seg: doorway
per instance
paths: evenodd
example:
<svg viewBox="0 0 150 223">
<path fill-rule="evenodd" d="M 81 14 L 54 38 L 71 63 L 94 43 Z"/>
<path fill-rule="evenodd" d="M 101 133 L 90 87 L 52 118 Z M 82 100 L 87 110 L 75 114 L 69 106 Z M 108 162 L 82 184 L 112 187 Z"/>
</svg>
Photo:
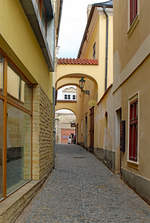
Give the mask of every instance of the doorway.
<svg viewBox="0 0 150 223">
<path fill-rule="evenodd" d="M 94 152 L 94 108 L 93 106 L 90 110 L 90 152 Z"/>
<path fill-rule="evenodd" d="M 85 120 L 85 129 L 84 133 L 85 131 L 84 141 L 84 145 L 87 149 L 87 144 L 88 130 L 88 120 L 86 115 Z"/>
<path fill-rule="evenodd" d="M 120 135 L 121 127 L 122 114 L 122 110 L 121 108 L 117 110 L 116 113 L 116 121 L 115 136 L 115 140 L 116 144 L 115 142 L 116 146 L 115 145 L 116 149 L 116 171 L 121 174 L 121 168 L 122 158 L 122 154 L 120 150 L 120 139 L 121 133 Z"/>
</svg>

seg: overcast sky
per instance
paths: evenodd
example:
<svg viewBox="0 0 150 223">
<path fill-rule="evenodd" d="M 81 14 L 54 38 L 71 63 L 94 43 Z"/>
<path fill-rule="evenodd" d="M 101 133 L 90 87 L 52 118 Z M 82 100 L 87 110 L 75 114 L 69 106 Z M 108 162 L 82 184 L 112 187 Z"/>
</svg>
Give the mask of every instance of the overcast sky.
<svg viewBox="0 0 150 223">
<path fill-rule="evenodd" d="M 63 0 L 63 7 L 61 21 L 60 27 L 59 42 L 58 44 L 60 48 L 59 47 L 58 55 L 59 59 L 61 57 L 76 58 L 78 53 L 78 52 L 82 39 L 86 25 L 87 19 L 87 8 L 88 4 L 90 4 L 107 1 L 105 0 Z"/>
</svg>

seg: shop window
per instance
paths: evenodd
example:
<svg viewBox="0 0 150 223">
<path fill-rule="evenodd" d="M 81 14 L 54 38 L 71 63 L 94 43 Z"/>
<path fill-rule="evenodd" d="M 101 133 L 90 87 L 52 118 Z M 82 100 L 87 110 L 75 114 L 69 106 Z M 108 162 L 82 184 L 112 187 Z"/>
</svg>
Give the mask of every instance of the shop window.
<svg viewBox="0 0 150 223">
<path fill-rule="evenodd" d="M 130 24 L 131 26 L 136 17 L 138 13 L 138 0 L 130 0 Z"/>
<path fill-rule="evenodd" d="M 8 65 L 7 73 L 8 79 L 7 86 L 7 90 L 10 95 L 19 100 L 20 83 L 20 78 Z"/>
<path fill-rule="evenodd" d="M 0 95 L 2 93 L 3 85 L 3 58 L 0 54 Z"/>
<path fill-rule="evenodd" d="M 3 196 L 3 103 L 0 99 L 0 200 Z"/>
<path fill-rule="evenodd" d="M 137 155 L 138 141 L 138 101 L 136 98 L 136 100 L 130 103 L 130 110 L 129 127 L 129 160 L 136 162 L 137 162 L 137 157 L 138 153 Z"/>
<path fill-rule="evenodd" d="M 31 180 L 31 131 L 32 109 L 32 87 L 31 83 L 27 80 L 23 74 L 8 58 L 4 56 L 3 58 L 0 55 L 0 91 L 4 87 L 3 95 L 0 94 L 0 199 L 6 198 L 8 194 L 13 192 L 25 183 Z M 3 69 L 3 59 L 4 57 L 4 63 L 5 69 Z M 7 78 L 3 79 L 3 76 Z"/>
<path fill-rule="evenodd" d="M 31 119 L 30 115 L 29 115 L 18 109 L 8 104 L 7 107 L 7 193 L 13 192 L 15 190 L 26 182 L 31 179 Z"/>
<path fill-rule="evenodd" d="M 26 108 L 27 109 L 31 110 L 32 94 L 32 90 L 29 85 L 29 84 L 24 81 L 19 75 L 19 73 L 13 66 L 9 64 L 9 65 L 7 69 L 7 79 L 8 79 L 7 83 L 7 87 L 8 97 L 9 97 L 19 100 L 14 102 L 17 103 Z"/>
</svg>

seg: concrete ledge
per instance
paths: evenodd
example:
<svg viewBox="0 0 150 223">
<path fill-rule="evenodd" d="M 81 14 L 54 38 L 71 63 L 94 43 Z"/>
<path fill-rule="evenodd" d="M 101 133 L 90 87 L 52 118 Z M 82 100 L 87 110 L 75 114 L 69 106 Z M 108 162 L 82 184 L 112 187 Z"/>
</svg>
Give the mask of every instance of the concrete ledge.
<svg viewBox="0 0 150 223">
<path fill-rule="evenodd" d="M 28 183 L 11 195 L 5 200 L 0 203 L 0 223 L 14 223 L 23 210 L 28 204 L 36 194 L 43 184 L 47 178 L 48 177 L 44 177 L 42 180 L 38 181 L 32 181 Z"/>
<path fill-rule="evenodd" d="M 150 180 L 143 177 L 139 175 L 137 175 L 133 173 L 132 172 L 122 168 L 121 170 L 122 174 L 122 178 L 125 182 L 126 183 L 138 194 L 148 203 L 150 204 Z"/>
<path fill-rule="evenodd" d="M 115 171 L 115 152 L 114 152 L 110 150 L 105 150 L 102 148 L 95 148 L 94 151 L 95 156 L 104 163 L 107 167 L 113 171 Z"/>
</svg>

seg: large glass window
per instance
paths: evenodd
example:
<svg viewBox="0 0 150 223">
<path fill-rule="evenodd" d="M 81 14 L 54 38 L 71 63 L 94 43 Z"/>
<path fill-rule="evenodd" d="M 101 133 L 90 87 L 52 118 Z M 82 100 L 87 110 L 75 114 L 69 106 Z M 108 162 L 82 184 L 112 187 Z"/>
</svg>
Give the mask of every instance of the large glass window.
<svg viewBox="0 0 150 223">
<path fill-rule="evenodd" d="M 3 85 L 3 58 L 0 54 L 0 95 L 2 93 Z"/>
<path fill-rule="evenodd" d="M 32 86 L 23 74 L 9 59 L 4 56 L 0 56 L 0 199 L 6 198 L 8 194 L 13 192 L 27 182 L 31 180 L 31 132 L 32 110 Z"/>
<path fill-rule="evenodd" d="M 13 191 L 26 182 L 31 179 L 31 119 L 30 115 L 29 115 L 18 109 L 8 104 L 7 107 L 7 193 L 9 193 Z"/>
<path fill-rule="evenodd" d="M 4 197 L 3 196 L 3 103 L 0 99 L 0 198 Z"/>
<path fill-rule="evenodd" d="M 18 104 L 19 104 L 27 109 L 31 110 L 32 96 L 32 90 L 28 84 L 23 80 L 22 79 L 19 75 L 17 71 L 10 65 L 9 64 L 7 71 L 7 80 L 8 78 L 7 87 L 7 91 L 9 95 L 8 96 L 14 97 L 12 98 L 19 100 L 14 102 Z"/>
</svg>

